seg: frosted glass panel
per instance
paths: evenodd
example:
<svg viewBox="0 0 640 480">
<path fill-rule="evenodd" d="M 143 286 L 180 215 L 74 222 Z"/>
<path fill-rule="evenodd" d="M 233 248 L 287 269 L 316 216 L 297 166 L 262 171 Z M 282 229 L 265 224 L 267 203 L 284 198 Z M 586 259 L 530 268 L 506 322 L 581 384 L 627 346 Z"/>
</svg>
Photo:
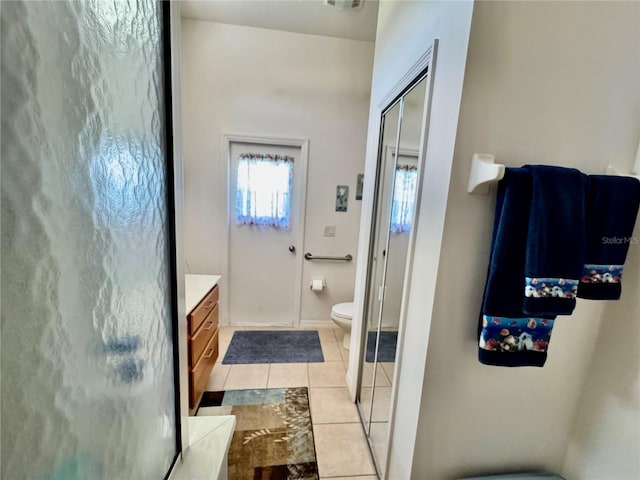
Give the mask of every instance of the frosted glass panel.
<svg viewBox="0 0 640 480">
<path fill-rule="evenodd" d="M 2 333 L 1 346 L 2 478 L 109 479 L 163 478 L 176 454 L 176 437 L 168 247 L 166 174 L 165 167 L 161 4 L 152 1 L 114 2 L 101 0 L 93 2 L 1 2 L 1 156 L 2 233 L 1 258 Z"/>
</svg>

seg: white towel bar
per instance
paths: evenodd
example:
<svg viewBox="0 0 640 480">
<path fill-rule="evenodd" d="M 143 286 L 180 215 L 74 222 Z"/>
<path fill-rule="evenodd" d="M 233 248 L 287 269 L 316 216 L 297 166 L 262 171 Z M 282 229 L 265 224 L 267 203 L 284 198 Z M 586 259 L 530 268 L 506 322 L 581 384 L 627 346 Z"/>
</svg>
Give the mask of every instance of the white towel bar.
<svg viewBox="0 0 640 480">
<path fill-rule="evenodd" d="M 495 163 L 495 156 L 488 154 L 474 154 L 472 158 L 471 168 L 468 186 L 468 193 L 488 194 L 490 184 L 494 183 L 500 180 L 504 177 L 505 165 Z"/>
<path fill-rule="evenodd" d="M 468 193 L 475 194 L 488 194 L 490 185 L 500 180 L 504 177 L 505 165 L 497 163 L 495 163 L 495 157 L 490 154 L 474 154 L 471 163 L 471 167 L 468 185 Z M 607 167 L 604 173 L 610 175 L 629 176 L 640 179 L 640 143 L 639 145 L 634 166 L 630 174 L 620 173 L 616 168 L 610 165 Z"/>
<path fill-rule="evenodd" d="M 631 174 L 627 174 L 619 172 L 615 167 L 609 165 L 606 169 L 605 174 L 607 175 L 628 176 L 636 178 L 640 180 L 640 176 L 636 175 L 635 175 L 633 171 Z"/>
<path fill-rule="evenodd" d="M 635 161 L 630 174 L 626 174 L 618 172 L 616 168 L 610 165 L 607 167 L 606 172 L 607 175 L 612 175 L 631 176 L 640 180 L 640 141 L 638 147 L 636 154 Z"/>
</svg>

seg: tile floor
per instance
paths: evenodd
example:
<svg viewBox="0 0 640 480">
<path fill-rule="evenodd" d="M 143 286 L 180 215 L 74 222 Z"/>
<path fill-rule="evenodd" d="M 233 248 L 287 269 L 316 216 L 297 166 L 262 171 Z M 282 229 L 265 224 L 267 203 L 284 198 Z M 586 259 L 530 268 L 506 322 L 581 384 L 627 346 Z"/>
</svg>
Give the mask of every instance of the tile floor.
<svg viewBox="0 0 640 480">
<path fill-rule="evenodd" d="M 214 391 L 222 390 L 305 386 L 309 388 L 310 404 L 320 479 L 331 478 L 369 480 L 377 479 L 367 443 L 355 404 L 350 399 L 345 378 L 349 352 L 342 345 L 342 333 L 341 329 L 325 328 L 318 328 L 319 335 L 325 361 L 324 363 L 307 363 L 235 365 L 223 365 L 222 362 L 232 336 L 235 330 L 255 330 L 260 328 L 250 327 L 220 327 L 219 339 L 220 353 L 209 380 L 207 390 Z"/>
</svg>

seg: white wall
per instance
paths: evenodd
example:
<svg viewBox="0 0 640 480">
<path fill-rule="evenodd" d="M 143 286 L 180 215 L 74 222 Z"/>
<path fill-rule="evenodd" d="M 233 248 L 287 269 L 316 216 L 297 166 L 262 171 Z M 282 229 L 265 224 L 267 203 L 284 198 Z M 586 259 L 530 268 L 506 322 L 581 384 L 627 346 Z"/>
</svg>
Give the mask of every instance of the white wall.
<svg viewBox="0 0 640 480">
<path fill-rule="evenodd" d="M 392 446 L 390 464 L 390 479 L 409 479 L 416 444 L 417 420 L 420 415 L 421 386 L 423 382 L 429 324 L 434 297 L 448 189 L 448 181 L 454 149 L 472 10 L 472 2 L 380 2 L 374 64 L 365 174 L 371 177 L 374 172 L 378 145 L 379 105 L 387 94 L 402 78 L 406 71 L 415 64 L 436 38 L 440 39 L 434 81 L 426 165 L 423 178 L 423 190 L 416 233 L 416 249 L 414 259 L 413 285 L 405 331 L 398 360 L 402 367 L 397 381 L 399 392 L 395 420 L 392 432 Z M 356 302 L 352 332 L 352 347 L 358 345 L 362 319 L 363 296 L 366 284 L 366 262 L 361 258 L 356 275 Z M 372 185 L 366 185 L 359 243 L 359 251 L 367 251 L 373 192 Z M 355 369 L 358 353 L 356 348 L 352 348 L 348 376 L 350 387 L 354 386 L 357 373 Z M 416 475 L 410 478 L 437 478 L 423 475 Z"/>
<path fill-rule="evenodd" d="M 611 342 L 598 337 L 602 320 L 613 314 L 627 329 L 638 317 L 638 264 L 639 248 L 631 248 L 622 300 L 611 307 L 602 302 L 580 301 L 574 316 L 558 320 L 546 367 L 509 369 L 484 366 L 477 362 L 476 328 L 485 278 L 495 195 L 473 196 L 466 194 L 470 160 L 474 152 L 494 153 L 499 160 L 513 166 L 531 162 L 580 167 L 583 171 L 601 173 L 609 163 L 623 171 L 631 168 L 640 129 L 639 7 L 637 3 L 480 2 L 473 5 L 473 21 L 470 35 L 471 3 L 383 2 L 380 7 L 374 66 L 366 172 L 372 170 L 377 148 L 377 104 L 435 36 L 441 40 L 436 67 L 422 199 L 419 210 L 413 273 L 411 279 L 392 440 L 389 479 L 444 479 L 479 473 L 539 468 L 570 472 L 585 478 L 598 478 L 597 461 L 591 460 L 582 472 L 576 465 L 590 455 L 599 459 L 611 450 L 600 444 L 615 435 L 614 421 L 636 421 L 623 429 L 622 439 L 634 436 L 637 420 L 637 390 L 622 390 L 629 378 L 637 379 L 637 357 L 628 353 L 624 361 L 629 364 L 612 373 Z M 637 468 L 631 463 L 616 467 L 617 455 L 607 462 L 607 478 L 624 477 Z M 599 432 L 579 427 L 592 411 L 616 406 L 598 419 Z M 365 248 L 371 207 L 365 202 L 361 226 L 360 247 Z M 359 262 L 355 297 L 360 299 L 365 283 L 364 261 Z M 581 390 L 591 364 L 604 356 L 601 368 L 593 369 L 581 398 Z M 627 458 L 632 458 L 636 442 L 621 447 Z M 609 395 L 597 394 L 598 387 L 605 384 L 612 389 Z M 585 404 L 572 426 L 578 400 Z M 361 321 L 361 302 L 356 303 L 356 321 Z M 571 444 L 565 467 L 566 445 Z"/>
<path fill-rule="evenodd" d="M 587 410 L 579 418 L 594 410 L 615 408 L 619 410 L 602 414 L 594 427 L 602 433 L 576 428 L 572 441 L 580 462 L 597 450 L 601 457 L 610 449 L 597 443 L 615 435 L 613 420 L 638 418 L 637 395 L 621 390 L 625 379 L 637 373 L 637 353 L 615 354 L 615 347 L 597 336 L 602 320 L 604 337 L 611 334 L 610 325 L 620 325 L 619 335 L 630 336 L 638 317 L 638 247 L 633 247 L 622 300 L 613 306 L 581 300 L 572 317 L 558 319 L 545 368 L 510 369 L 484 366 L 477 362 L 476 324 L 480 308 L 488 258 L 495 193 L 483 197 L 465 193 L 472 153 L 494 153 L 498 160 L 512 166 L 535 163 L 576 167 L 588 173 L 603 173 L 608 164 L 630 171 L 640 130 L 639 3 L 475 2 L 458 132 L 449 192 L 444 237 L 436 286 L 424 279 L 423 269 L 429 265 L 416 261 L 409 322 L 428 322 L 430 316 L 418 313 L 429 310 L 423 299 L 435 290 L 419 424 L 412 478 L 449 479 L 471 474 L 537 468 L 561 471 L 580 392 L 593 358 L 601 359 L 600 365 L 634 364 L 615 371 L 594 370 L 583 399 Z M 633 470 L 630 457 L 620 467 L 612 457 L 606 478 L 630 478 L 622 474 Z M 578 475 L 569 478 L 598 478 L 592 457 L 584 477 L 574 464 L 567 467 Z M 421 211 L 420 218 L 431 224 L 430 211 Z M 605 394 L 594 392 L 600 386 L 612 389 Z M 439 180 L 445 184 L 450 180 L 444 171 Z M 631 426 L 626 428 L 627 439 L 635 433 Z M 625 450 L 631 456 L 635 444 L 631 443 Z"/>
<path fill-rule="evenodd" d="M 356 175 L 363 172 L 374 43 L 183 19 L 183 62 L 185 197 L 185 256 L 193 273 L 220 273 L 227 254 L 222 250 L 226 200 L 222 132 L 301 138 L 310 139 L 307 197 L 307 218 L 304 249 L 298 245 L 298 252 L 309 251 L 318 255 L 356 255 L 361 202 L 355 200 Z M 329 313 L 332 304 L 353 299 L 355 264 L 304 261 L 301 319 L 330 321 Z M 350 186 L 348 213 L 335 213 L 335 192 L 337 184 Z M 319 295 L 306 288 L 310 278 L 326 278 L 328 288 Z M 336 225 L 336 238 L 323 237 L 324 225 Z"/>
<path fill-rule="evenodd" d="M 627 263 L 623 280 L 624 301 L 606 303 L 595 350 L 590 362 L 586 381 L 577 405 L 562 474 L 569 479 L 588 480 L 614 479 L 621 480 L 634 480 L 640 478 L 640 383 L 640 350 L 637 343 L 640 338 L 640 298 L 638 294 L 640 283 L 640 246 L 634 244 Z M 636 225 L 635 238 L 640 238 L 640 225 Z"/>
</svg>

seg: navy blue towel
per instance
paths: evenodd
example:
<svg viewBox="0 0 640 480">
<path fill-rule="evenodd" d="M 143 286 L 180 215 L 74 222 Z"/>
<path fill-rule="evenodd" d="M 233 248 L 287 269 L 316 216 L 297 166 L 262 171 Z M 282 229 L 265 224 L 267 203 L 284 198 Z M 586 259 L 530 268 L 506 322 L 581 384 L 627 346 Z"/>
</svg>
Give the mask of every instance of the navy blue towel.
<svg viewBox="0 0 640 480">
<path fill-rule="evenodd" d="M 532 186 L 531 177 L 528 171 L 522 168 L 508 168 L 498 186 L 491 252 L 488 272 L 479 327 L 479 360 L 482 364 L 513 367 L 520 366 L 543 366 L 547 357 L 547 350 L 554 321 L 552 316 L 548 318 L 526 317 L 522 311 L 524 298 L 522 283 L 524 275 Z"/>
<path fill-rule="evenodd" d="M 525 268 L 523 312 L 528 315 L 539 316 L 570 315 L 575 307 L 578 284 L 583 272 L 585 253 L 585 225 L 586 199 L 589 183 L 588 176 L 575 169 L 538 165 L 523 167 L 531 174 L 532 186 L 531 209 L 529 221 Z"/>
<path fill-rule="evenodd" d="M 586 254 L 582 276 L 578 289 L 578 297 L 587 299 L 604 300 L 618 300 L 621 294 L 621 276 L 629 245 L 638 241 L 631 238 L 640 204 L 640 182 L 636 178 L 599 175 L 592 175 L 590 179 L 590 186 L 587 204 L 587 215 Z"/>
</svg>

